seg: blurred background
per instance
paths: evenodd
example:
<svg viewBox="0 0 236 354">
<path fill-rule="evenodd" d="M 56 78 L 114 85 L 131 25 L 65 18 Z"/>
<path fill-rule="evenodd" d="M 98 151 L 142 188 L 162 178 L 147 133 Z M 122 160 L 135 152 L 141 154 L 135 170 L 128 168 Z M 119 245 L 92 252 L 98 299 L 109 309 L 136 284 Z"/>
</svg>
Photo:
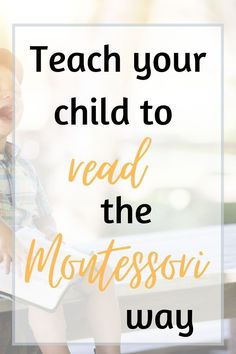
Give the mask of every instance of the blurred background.
<svg viewBox="0 0 236 354">
<path fill-rule="evenodd" d="M 236 23 L 236 0 L 230 0 L 171 0 L 132 0 L 128 1 L 102 0 L 85 1 L 73 0 L 57 2 L 44 0 L 37 4 L 29 1 L 1 1 L 0 23 L 1 37 L 0 46 L 11 48 L 11 23 L 18 23 L 176 23 L 224 23 L 225 43 L 225 92 L 224 113 L 225 117 L 224 132 L 225 143 L 224 148 L 224 224 L 231 224 L 236 222 L 236 190 L 235 186 L 236 170 L 236 123 L 235 119 L 236 69 L 236 47 L 235 43 Z M 159 176 L 154 175 L 149 187 L 145 189 L 145 195 L 141 193 L 131 194 L 127 192 L 125 201 L 132 201 L 133 207 L 145 201 L 158 210 L 158 218 L 153 218 L 148 232 L 212 225 L 219 222 L 218 214 L 219 196 L 210 192 L 213 185 L 218 182 L 219 173 L 214 164 L 209 163 L 215 155 L 216 141 L 207 139 L 203 135 L 197 138 L 194 130 L 186 137 L 185 133 L 174 129 L 171 138 L 158 141 L 158 146 L 153 145 L 153 154 L 162 155 L 162 148 L 168 158 L 168 163 L 173 166 L 181 159 L 182 153 L 188 149 L 190 155 L 184 154 L 183 166 L 178 166 L 174 175 L 165 168 L 167 162 L 164 158 L 159 161 L 159 170 L 165 169 L 166 173 Z M 56 171 L 51 170 L 51 162 L 58 166 L 60 162 L 55 160 L 55 151 L 48 150 L 46 142 L 51 138 L 46 134 L 52 126 L 50 114 L 42 115 L 39 109 L 40 119 L 33 120 L 25 111 L 25 117 L 19 128 L 19 139 L 24 157 L 28 158 L 34 164 L 47 193 L 60 229 L 65 230 L 67 235 L 72 235 L 72 230 L 81 228 L 81 233 L 87 232 L 87 239 L 102 238 L 110 235 L 110 230 L 103 227 L 103 222 L 99 225 L 91 223 L 90 230 L 83 228 L 83 224 L 88 224 L 88 220 L 84 212 L 86 205 L 78 205 L 72 213 L 59 204 L 57 199 L 58 187 L 56 183 Z M 130 134 L 124 135 L 117 151 L 117 143 L 109 152 L 111 159 L 118 158 L 125 161 L 127 157 L 127 151 L 135 151 L 139 141 L 138 132 L 135 132 L 133 141 Z M 112 231 L 114 235 L 135 234 L 144 231 L 138 223 L 131 228 L 125 223 L 118 227 L 114 227 Z M 184 166 L 191 164 L 194 158 L 196 165 L 200 167 L 206 177 L 203 184 L 199 184 L 199 179 L 194 169 L 190 173 L 188 182 L 184 177 Z M 75 197 L 74 190 L 64 195 L 66 205 L 70 204 Z M 43 93 L 41 98 L 46 105 L 50 103 L 51 95 L 50 91 Z M 68 142 L 68 156 L 72 156 L 73 146 Z M 89 142 L 84 141 L 81 133 L 80 141 L 81 147 L 85 144 L 89 147 Z M 111 195 L 111 191 L 101 190 L 101 195 L 107 194 Z M 60 153 L 64 143 L 60 146 L 53 147 Z M 81 196 L 82 191 L 77 188 L 78 200 Z M 126 350 L 135 353 L 135 346 Z M 171 352 L 177 353 L 177 349 L 167 349 Z M 190 351 L 190 349 L 181 349 L 181 353 Z M 94 139 L 94 133 L 91 133 L 90 142 Z M 45 161 L 38 156 L 48 156 Z M 113 195 L 118 195 L 120 190 L 115 190 Z M 215 348 L 208 348 L 208 352 L 213 352 Z M 191 353 L 196 351 L 193 347 Z M 65 169 L 64 164 L 60 169 Z M 40 86 L 38 90 L 42 92 Z M 50 162 L 50 153 L 52 157 Z"/>
</svg>

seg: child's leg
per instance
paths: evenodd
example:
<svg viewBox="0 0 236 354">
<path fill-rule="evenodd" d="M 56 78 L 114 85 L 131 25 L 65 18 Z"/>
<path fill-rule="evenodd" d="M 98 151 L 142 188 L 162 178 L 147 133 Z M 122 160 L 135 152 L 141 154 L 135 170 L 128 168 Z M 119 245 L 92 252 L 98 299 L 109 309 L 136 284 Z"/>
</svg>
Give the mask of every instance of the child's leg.
<svg viewBox="0 0 236 354">
<path fill-rule="evenodd" d="M 49 345 L 40 345 L 40 348 L 43 354 L 70 354 L 69 350 L 67 346 L 59 345 L 47 344 Z"/>
<path fill-rule="evenodd" d="M 113 345 L 108 345 L 104 346 L 100 345 L 96 345 L 96 354 L 120 354 L 120 346 L 116 345 L 112 346 Z"/>
<path fill-rule="evenodd" d="M 97 287 L 97 283 L 94 286 L 85 286 L 93 289 L 89 291 L 88 304 L 88 315 L 89 323 L 96 345 L 96 354 L 120 354 L 121 325 L 119 304 L 115 292 L 114 284 L 110 284 L 108 288 L 104 292 L 100 292 Z"/>
<path fill-rule="evenodd" d="M 7 312 L 0 312 L 0 354 L 4 354 L 9 353 L 11 354 L 24 352 L 25 353 L 36 354 L 36 353 L 40 354 L 41 352 L 37 346 L 25 346 L 19 345 L 21 346 L 13 345 L 12 342 L 12 315 L 11 311 Z"/>
<path fill-rule="evenodd" d="M 121 333 L 120 316 L 119 304 L 115 292 L 114 285 L 110 284 L 109 288 L 104 292 L 100 292 L 97 287 L 97 284 L 91 286 L 83 283 L 86 293 L 88 293 L 88 317 L 90 326 L 96 345 L 96 354 L 120 354 L 120 337 Z M 34 307 L 31 307 L 29 313 L 29 321 L 37 343 L 66 343 L 66 329 L 63 310 L 61 306 L 55 313 L 50 313 Z M 63 346 L 48 344 L 49 345 L 40 345 L 43 354 L 70 354 L 67 344 Z"/>
<path fill-rule="evenodd" d="M 54 312 L 50 313 L 36 307 L 29 307 L 29 322 L 36 341 L 38 344 L 43 354 L 70 354 L 70 352 L 67 345 L 63 343 L 66 343 L 66 329 L 63 310 L 61 306 Z M 61 343 L 63 344 L 54 344 L 52 343 Z M 48 343 L 49 344 L 39 344 L 42 343 Z"/>
</svg>

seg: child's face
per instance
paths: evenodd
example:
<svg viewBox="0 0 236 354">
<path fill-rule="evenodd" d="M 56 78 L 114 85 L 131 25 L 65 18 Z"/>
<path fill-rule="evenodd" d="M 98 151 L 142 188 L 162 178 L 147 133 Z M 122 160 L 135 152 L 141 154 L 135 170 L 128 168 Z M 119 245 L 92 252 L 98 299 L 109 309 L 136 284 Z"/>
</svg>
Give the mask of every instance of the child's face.
<svg viewBox="0 0 236 354">
<path fill-rule="evenodd" d="M 13 128 L 13 102 L 12 75 L 11 71 L 4 67 L 0 66 L 0 138 L 6 138 L 11 132 Z M 15 88 L 15 92 L 16 112 L 15 116 L 17 121 L 19 121 L 21 117 L 22 111 L 22 105 L 20 85 L 16 79 Z"/>
</svg>

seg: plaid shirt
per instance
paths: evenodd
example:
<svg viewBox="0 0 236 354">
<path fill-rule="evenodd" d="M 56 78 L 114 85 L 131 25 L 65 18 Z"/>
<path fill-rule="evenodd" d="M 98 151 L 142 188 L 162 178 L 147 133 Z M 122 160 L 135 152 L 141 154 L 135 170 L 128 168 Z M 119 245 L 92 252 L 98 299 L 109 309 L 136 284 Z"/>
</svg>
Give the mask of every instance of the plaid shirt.
<svg viewBox="0 0 236 354">
<path fill-rule="evenodd" d="M 36 174 L 31 164 L 19 156 L 19 154 L 12 144 L 7 143 L 4 153 L 0 154 L 0 216 L 8 225 L 16 230 L 23 227 L 36 227 L 47 234 L 51 234 L 55 229 L 55 225 L 52 218 L 47 199 Z"/>
</svg>

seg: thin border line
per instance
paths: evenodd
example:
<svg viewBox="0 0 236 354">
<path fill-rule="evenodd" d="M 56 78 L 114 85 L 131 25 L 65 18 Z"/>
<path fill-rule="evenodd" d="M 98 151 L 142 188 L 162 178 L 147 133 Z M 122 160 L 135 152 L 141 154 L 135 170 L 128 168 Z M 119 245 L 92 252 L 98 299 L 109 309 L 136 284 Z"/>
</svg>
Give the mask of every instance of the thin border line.
<svg viewBox="0 0 236 354">
<path fill-rule="evenodd" d="M 224 27 L 224 23 L 216 23 L 212 24 L 206 23 L 194 23 L 196 24 L 190 23 L 181 24 L 179 23 L 164 23 L 156 24 L 152 23 L 146 24 L 132 23 L 134 24 L 128 23 L 100 23 L 96 24 L 92 23 L 91 24 L 87 23 L 79 23 L 81 24 L 75 23 L 70 23 L 72 24 L 64 23 L 54 23 L 56 24 L 48 23 L 13 23 L 12 26 L 15 27 Z"/>
<path fill-rule="evenodd" d="M 221 313 L 222 317 L 221 322 L 221 332 L 222 338 L 221 337 L 222 346 L 224 343 L 224 328 L 223 324 L 225 311 L 224 304 L 225 297 L 224 290 L 224 257 L 225 259 L 224 250 L 224 26 L 221 26 L 221 116 L 221 153 Z"/>
<path fill-rule="evenodd" d="M 15 57 L 13 60 L 13 68 L 12 72 L 13 88 L 12 86 L 13 94 L 13 132 L 12 136 L 13 146 L 13 156 L 14 160 L 13 165 L 13 188 L 14 192 L 13 193 L 14 195 L 12 201 L 13 199 L 13 223 L 12 227 L 13 249 L 13 256 L 12 254 L 13 263 L 15 266 L 15 225 L 16 219 L 15 212 L 16 214 L 15 204 L 16 206 L 15 199 L 15 147 L 15 143 L 16 139 L 15 137 L 16 133 L 16 129 L 15 108 L 15 82 L 16 84 L 15 77 L 16 77 L 15 72 Z M 15 338 L 15 324 L 14 327 L 15 321 L 16 304 L 14 300 L 13 303 L 13 309 L 14 313 L 11 314 L 12 318 L 12 333 L 13 335 L 12 340 L 12 344 L 15 344 L 15 339 L 13 342 L 13 338 Z M 15 50 L 15 26 L 13 26 L 12 33 L 12 52 L 14 56 Z M 12 268 L 12 289 L 14 295 L 15 293 L 15 267 L 14 265 Z"/>
<path fill-rule="evenodd" d="M 224 316 L 224 23 L 186 23 L 182 24 L 178 23 L 163 23 L 157 24 L 151 23 L 147 24 L 133 23 L 89 23 L 70 23 L 72 24 L 64 23 L 12 23 L 12 46 L 13 54 L 15 54 L 15 31 L 16 27 L 132 27 L 204 27 L 219 27 L 221 30 L 221 92 L 221 112 L 220 116 L 221 122 L 221 145 L 220 149 L 221 153 L 221 165 L 220 169 L 221 183 L 221 256 L 221 343 L 219 344 L 214 342 L 210 343 L 192 343 L 180 344 L 186 346 L 203 346 L 207 345 L 212 346 L 224 346 L 224 328 L 223 324 Z M 13 129 L 14 129 L 13 136 L 13 141 L 15 144 L 15 88 L 15 61 L 14 59 L 13 80 L 13 98 L 14 102 L 13 113 L 14 118 Z M 14 233 L 13 231 L 14 256 L 15 258 L 15 211 L 14 213 Z M 12 280 L 14 293 L 15 291 L 15 272 L 13 269 L 13 278 Z M 14 342 L 14 344 L 21 345 L 34 345 L 31 343 L 20 343 Z M 15 327 L 12 320 L 12 332 L 15 339 Z M 15 163 L 14 165 L 14 178 L 15 176 Z M 14 205 L 15 207 L 15 192 L 14 194 Z M 14 179 L 14 190 L 15 188 L 15 177 Z M 160 344 L 169 344 L 167 343 L 157 343 Z M 15 300 L 14 302 L 14 311 L 15 309 Z M 64 343 L 58 343 L 59 345 Z M 73 343 L 77 345 L 79 343 Z M 90 346 L 90 343 L 86 344 Z"/>
</svg>

